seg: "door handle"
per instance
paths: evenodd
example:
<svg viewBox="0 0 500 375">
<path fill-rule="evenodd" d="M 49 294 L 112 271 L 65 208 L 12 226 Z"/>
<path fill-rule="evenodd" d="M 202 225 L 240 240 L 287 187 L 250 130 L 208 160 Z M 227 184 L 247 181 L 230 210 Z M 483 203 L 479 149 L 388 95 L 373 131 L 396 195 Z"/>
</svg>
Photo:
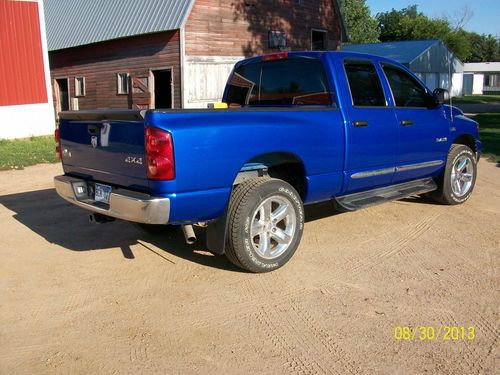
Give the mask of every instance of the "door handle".
<svg viewBox="0 0 500 375">
<path fill-rule="evenodd" d="M 368 121 L 362 120 L 355 120 L 357 121 L 353 121 L 353 125 L 356 127 L 367 127 L 368 125 Z"/>
<path fill-rule="evenodd" d="M 413 125 L 413 121 L 411 120 L 401 120 L 400 123 L 402 126 L 409 126 Z"/>
</svg>

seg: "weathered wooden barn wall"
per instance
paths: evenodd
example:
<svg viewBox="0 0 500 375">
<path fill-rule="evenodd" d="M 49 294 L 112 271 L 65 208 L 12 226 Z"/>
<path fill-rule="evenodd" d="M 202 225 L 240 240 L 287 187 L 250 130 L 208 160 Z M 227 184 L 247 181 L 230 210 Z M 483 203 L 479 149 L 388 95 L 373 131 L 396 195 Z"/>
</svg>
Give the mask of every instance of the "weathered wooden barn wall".
<svg viewBox="0 0 500 375">
<path fill-rule="evenodd" d="M 131 88 L 128 95 L 117 93 L 117 73 L 129 73 L 132 80 L 135 78 L 144 80 L 150 77 L 151 71 L 155 69 L 172 68 L 174 107 L 181 107 L 180 62 L 180 32 L 176 30 L 109 41 L 57 51 L 50 52 L 51 73 L 54 90 L 54 101 L 57 102 L 57 86 L 54 81 L 59 78 L 69 78 L 69 90 L 71 98 L 75 98 L 75 77 L 85 77 L 85 96 L 78 98 L 78 109 L 115 108 L 131 108 L 147 106 L 150 101 L 151 93 L 140 94 Z M 151 79 L 149 81 L 149 90 L 152 91 Z"/>
<path fill-rule="evenodd" d="M 286 34 L 286 50 L 311 50 L 311 31 L 315 29 L 327 31 L 327 49 L 336 49 L 340 43 L 342 31 L 340 15 L 336 6 L 336 0 L 196 0 L 184 28 L 180 30 L 137 36 L 50 52 L 52 81 L 54 88 L 54 102 L 58 102 L 58 88 L 55 79 L 68 77 L 70 98 L 75 98 L 75 77 L 85 76 L 85 96 L 76 98 L 78 109 L 152 107 L 153 92 L 151 71 L 160 68 L 173 67 L 173 95 L 174 107 L 182 106 L 187 108 L 206 107 L 207 103 L 220 101 L 226 81 L 235 62 L 247 56 L 277 51 L 269 47 L 269 31 L 277 31 Z M 130 73 L 131 77 L 147 83 L 146 92 L 138 93 L 133 90 L 127 95 L 117 94 L 117 73 Z"/>
<path fill-rule="evenodd" d="M 185 27 L 185 50 L 184 73 L 185 86 L 184 107 L 206 107 L 207 103 L 221 100 L 225 83 L 234 63 L 245 57 L 272 52 L 278 50 L 269 48 L 269 31 L 280 31 L 286 35 L 286 49 L 294 51 L 311 49 L 311 34 L 312 28 L 327 31 L 327 49 L 337 49 L 341 39 L 341 18 L 333 0 L 269 0 L 265 1 L 249 0 L 196 0 Z"/>
<path fill-rule="evenodd" d="M 249 56 L 265 53 L 272 51 L 268 46 L 268 32 L 272 30 L 281 31 L 286 34 L 287 46 L 292 50 L 311 50 L 311 29 L 322 29 L 328 31 L 328 49 L 336 49 L 341 39 L 341 19 L 333 0 L 269 0 L 265 1 L 249 0 L 197 0 L 194 5 L 185 28 L 186 56 Z"/>
</svg>

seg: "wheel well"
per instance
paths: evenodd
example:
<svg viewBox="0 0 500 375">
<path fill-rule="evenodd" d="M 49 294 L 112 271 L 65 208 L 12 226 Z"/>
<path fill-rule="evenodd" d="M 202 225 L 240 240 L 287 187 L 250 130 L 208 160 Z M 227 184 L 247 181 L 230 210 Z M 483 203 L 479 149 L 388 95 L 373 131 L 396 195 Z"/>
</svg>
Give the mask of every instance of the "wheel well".
<svg viewBox="0 0 500 375">
<path fill-rule="evenodd" d="M 469 134 L 462 134 L 453 141 L 453 144 L 460 144 L 465 145 L 472 149 L 475 153 L 477 151 L 476 148 L 476 144 L 474 138 Z"/>
<path fill-rule="evenodd" d="M 245 166 L 250 165 L 259 165 L 267 167 L 267 174 L 272 177 L 284 180 L 295 188 L 303 200 L 305 198 L 307 191 L 306 171 L 303 162 L 295 155 L 290 153 L 278 152 L 258 156 L 253 158 L 246 163 Z"/>
<path fill-rule="evenodd" d="M 302 163 L 297 162 L 295 163 L 286 163 L 273 166 L 268 168 L 268 173 L 271 177 L 280 179 L 285 181 L 295 188 L 299 194 L 303 201 L 307 191 L 307 184 L 305 176 L 305 171 L 304 167 Z"/>
</svg>

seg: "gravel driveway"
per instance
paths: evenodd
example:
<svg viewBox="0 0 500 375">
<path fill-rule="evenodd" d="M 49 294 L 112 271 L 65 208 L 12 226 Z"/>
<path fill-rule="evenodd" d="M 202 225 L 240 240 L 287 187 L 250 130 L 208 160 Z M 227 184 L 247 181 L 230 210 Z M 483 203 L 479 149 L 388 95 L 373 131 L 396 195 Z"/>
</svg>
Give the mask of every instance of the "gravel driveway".
<svg viewBox="0 0 500 375">
<path fill-rule="evenodd" d="M 334 215 L 329 205 L 309 207 L 303 240 L 291 263 L 274 273 L 257 275 L 241 272 L 222 258 L 207 253 L 202 245 L 186 246 L 180 233 L 171 237 L 146 235 L 124 221 L 100 225 L 88 225 L 85 212 L 58 199 L 52 187 L 52 177 L 61 173 L 59 165 L 45 165 L 0 173 L 0 374 L 438 374 L 493 374 L 498 366 L 499 311 L 500 167 L 481 160 L 476 190 L 467 204 L 454 207 L 436 205 L 421 199 L 408 199 L 351 213 Z M 474 329 L 474 337 L 444 338 L 445 328 Z M 421 325 L 426 333 L 441 331 L 439 337 L 421 339 Z M 403 330 L 411 335 L 404 339 Z"/>
</svg>

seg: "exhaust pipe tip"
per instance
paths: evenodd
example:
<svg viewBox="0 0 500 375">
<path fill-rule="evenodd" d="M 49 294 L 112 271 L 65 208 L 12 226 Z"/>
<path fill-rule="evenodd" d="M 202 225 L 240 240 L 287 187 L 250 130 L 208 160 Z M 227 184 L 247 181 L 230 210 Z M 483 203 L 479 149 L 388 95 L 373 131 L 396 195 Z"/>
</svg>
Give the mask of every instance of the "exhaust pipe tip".
<svg viewBox="0 0 500 375">
<path fill-rule="evenodd" d="M 182 228 L 186 243 L 189 245 L 192 245 L 196 243 L 197 239 L 192 225 L 183 225 Z"/>
<path fill-rule="evenodd" d="M 188 237 L 190 238 L 186 238 L 186 243 L 189 245 L 194 245 L 197 241 L 198 240 L 194 237 Z"/>
</svg>

